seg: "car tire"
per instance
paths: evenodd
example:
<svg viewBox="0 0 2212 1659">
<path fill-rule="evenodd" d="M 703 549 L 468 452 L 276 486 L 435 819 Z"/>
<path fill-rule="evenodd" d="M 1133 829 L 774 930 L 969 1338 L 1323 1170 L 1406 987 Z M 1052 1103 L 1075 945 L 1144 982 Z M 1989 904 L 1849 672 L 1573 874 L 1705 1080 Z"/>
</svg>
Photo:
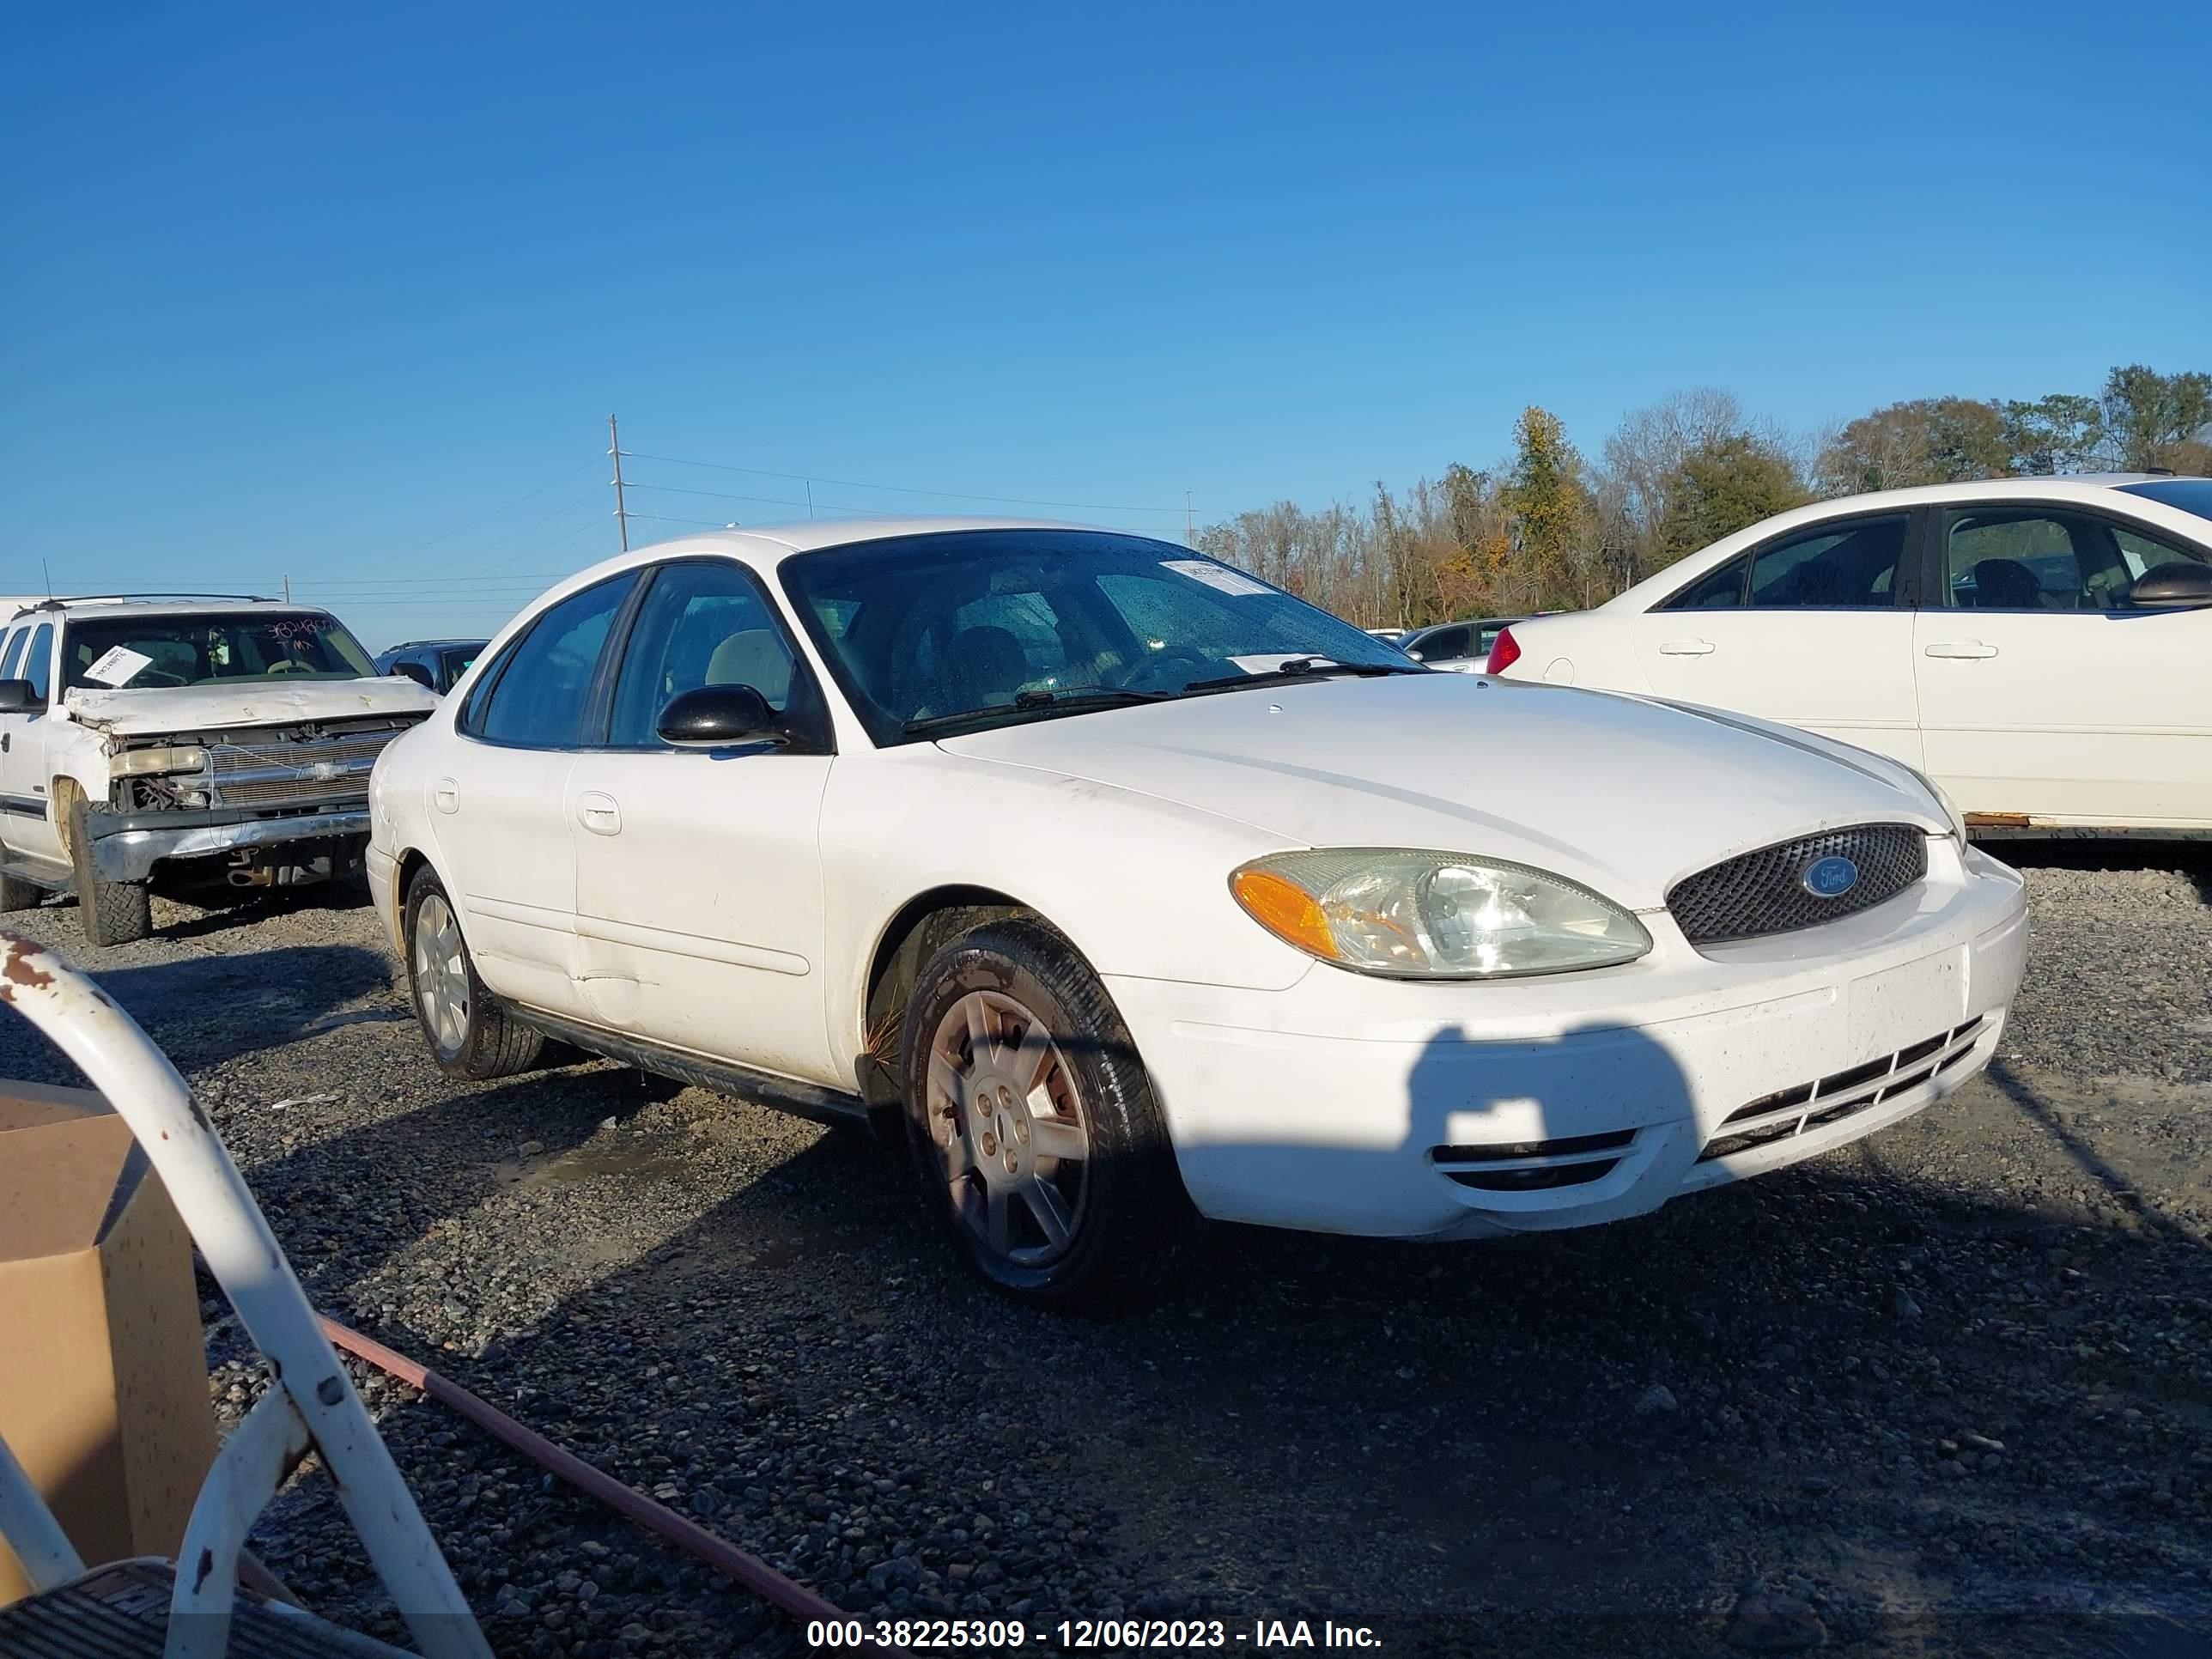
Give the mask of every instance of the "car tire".
<svg viewBox="0 0 2212 1659">
<path fill-rule="evenodd" d="M 902 1069 L 909 1146 L 930 1206 L 970 1267 L 998 1290 L 1036 1306 L 1103 1311 L 1141 1304 L 1172 1285 L 1194 1255 L 1204 1226 L 1184 1188 L 1160 1108 L 1131 1036 L 1097 975 L 1062 937 L 1039 922 L 1018 919 L 990 922 L 947 944 L 921 969 L 904 1024 Z"/>
<path fill-rule="evenodd" d="M 433 871 L 426 864 L 410 882 L 405 900 L 404 936 L 410 1000 L 434 1062 L 447 1076 L 474 1081 L 489 1080 L 524 1073 L 538 1060 L 545 1041 L 539 1032 L 515 1019 L 479 979 L 459 926 L 457 910 Z"/>
<path fill-rule="evenodd" d="M 18 912 L 36 908 L 43 900 L 46 890 L 38 884 L 0 872 L 0 914 Z"/>
<path fill-rule="evenodd" d="M 79 794 L 68 802 L 68 840 L 81 927 L 89 947 L 104 948 L 143 939 L 151 933 L 150 890 L 145 883 L 114 883 L 100 878 L 94 862 L 88 823 L 96 811 L 105 812 Z"/>
</svg>

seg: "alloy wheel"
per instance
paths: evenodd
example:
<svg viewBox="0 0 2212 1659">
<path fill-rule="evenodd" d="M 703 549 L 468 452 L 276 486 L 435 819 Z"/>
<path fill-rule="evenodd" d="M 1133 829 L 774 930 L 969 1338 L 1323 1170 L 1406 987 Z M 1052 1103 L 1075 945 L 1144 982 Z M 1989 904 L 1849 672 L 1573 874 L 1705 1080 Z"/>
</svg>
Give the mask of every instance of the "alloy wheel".
<svg viewBox="0 0 2212 1659">
<path fill-rule="evenodd" d="M 1082 1223 L 1088 1188 L 1089 1139 L 1081 1097 L 1066 1058 L 1035 1014 L 1013 998 L 995 991 L 976 989 L 958 999 L 940 1020 L 929 1046 L 925 1097 L 931 1134 L 956 1214 L 988 1250 L 1010 1263 L 1030 1269 L 1050 1265 L 1071 1249 Z"/>
<path fill-rule="evenodd" d="M 461 932 L 448 902 L 434 891 L 423 898 L 416 909 L 413 952 L 416 989 L 423 1020 L 441 1053 L 458 1054 L 466 1040 L 471 1010 L 469 976 Z"/>
</svg>

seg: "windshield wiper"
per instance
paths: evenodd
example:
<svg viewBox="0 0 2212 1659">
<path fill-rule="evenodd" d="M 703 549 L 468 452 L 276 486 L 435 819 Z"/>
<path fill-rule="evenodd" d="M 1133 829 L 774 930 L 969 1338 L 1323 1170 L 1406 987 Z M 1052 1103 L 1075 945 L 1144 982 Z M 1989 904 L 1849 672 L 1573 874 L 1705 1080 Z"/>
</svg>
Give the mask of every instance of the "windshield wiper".
<svg viewBox="0 0 2212 1659">
<path fill-rule="evenodd" d="M 1173 700 L 1180 693 L 1099 687 L 1056 691 L 1041 688 L 1017 692 L 1012 704 L 951 712 L 910 720 L 901 726 L 902 735 L 915 736 L 970 722 L 1044 712 L 1076 712 L 1088 708 L 1112 707 Z"/>
<path fill-rule="evenodd" d="M 1292 658 L 1268 669 L 1191 682 L 1182 689 L 1187 693 L 1232 689 L 1271 682 L 1316 679 L 1338 676 L 1368 678 L 1431 672 L 1415 665 L 1345 663 L 1324 658 Z"/>
</svg>

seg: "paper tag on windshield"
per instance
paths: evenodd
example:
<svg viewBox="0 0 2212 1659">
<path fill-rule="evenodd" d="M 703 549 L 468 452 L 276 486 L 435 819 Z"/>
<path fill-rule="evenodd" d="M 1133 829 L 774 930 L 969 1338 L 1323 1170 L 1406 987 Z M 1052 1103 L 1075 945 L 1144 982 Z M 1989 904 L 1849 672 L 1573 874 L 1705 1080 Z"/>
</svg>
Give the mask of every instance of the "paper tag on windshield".
<svg viewBox="0 0 2212 1659">
<path fill-rule="evenodd" d="M 1190 559 L 1164 561 L 1162 566 L 1224 593 L 1239 596 L 1264 595 L 1273 592 L 1267 586 L 1227 567 L 1207 560 Z"/>
<path fill-rule="evenodd" d="M 117 646 L 104 653 L 82 672 L 84 678 L 111 687 L 123 687 L 152 662 L 151 657 L 123 646 Z"/>
</svg>

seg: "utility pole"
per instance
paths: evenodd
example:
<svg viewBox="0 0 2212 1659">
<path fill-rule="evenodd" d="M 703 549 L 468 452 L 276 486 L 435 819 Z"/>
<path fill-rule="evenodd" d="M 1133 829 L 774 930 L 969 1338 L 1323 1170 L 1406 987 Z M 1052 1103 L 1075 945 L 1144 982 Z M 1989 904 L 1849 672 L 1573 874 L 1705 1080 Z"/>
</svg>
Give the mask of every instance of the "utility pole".
<svg viewBox="0 0 2212 1659">
<path fill-rule="evenodd" d="M 289 605 L 291 601 L 291 593 L 289 574 L 281 576 L 283 602 Z"/>
<path fill-rule="evenodd" d="M 617 521 L 621 550 L 629 551 L 624 485 L 620 464 L 622 454 L 619 446 L 616 416 L 611 412 L 609 418 L 610 439 L 610 453 L 613 459 L 614 470 L 612 481 L 617 503 L 615 513 Z"/>
<path fill-rule="evenodd" d="M 1193 513 L 1191 491 L 1186 489 L 1186 545 L 1194 547 L 1194 517 Z"/>
</svg>

